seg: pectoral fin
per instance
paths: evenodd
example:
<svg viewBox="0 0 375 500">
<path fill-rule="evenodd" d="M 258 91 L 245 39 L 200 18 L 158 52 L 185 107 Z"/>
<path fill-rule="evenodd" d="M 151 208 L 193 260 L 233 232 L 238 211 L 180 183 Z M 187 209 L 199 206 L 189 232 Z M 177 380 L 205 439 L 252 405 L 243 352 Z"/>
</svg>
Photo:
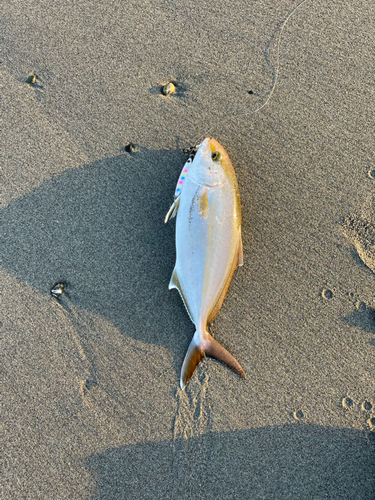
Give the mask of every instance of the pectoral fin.
<svg viewBox="0 0 375 500">
<path fill-rule="evenodd" d="M 206 219 L 207 219 L 209 211 L 209 201 L 206 187 L 204 186 L 197 197 L 199 209 L 199 215 Z"/>
<path fill-rule="evenodd" d="M 165 223 L 167 223 L 169 219 L 175 217 L 178 211 L 179 203 L 180 203 L 180 199 L 178 196 L 174 201 L 165 217 L 164 222 Z"/>
</svg>

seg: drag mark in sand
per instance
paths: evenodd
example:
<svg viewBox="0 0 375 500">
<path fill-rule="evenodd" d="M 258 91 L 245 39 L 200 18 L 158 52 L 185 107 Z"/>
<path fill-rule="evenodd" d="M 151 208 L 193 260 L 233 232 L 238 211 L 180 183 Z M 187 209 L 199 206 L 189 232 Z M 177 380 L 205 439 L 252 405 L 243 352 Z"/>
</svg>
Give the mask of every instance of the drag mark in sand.
<svg viewBox="0 0 375 500">
<path fill-rule="evenodd" d="M 205 366 L 201 365 L 198 376 L 193 378 L 185 390 L 177 388 L 176 393 L 177 407 L 172 429 L 172 475 L 175 479 L 174 491 L 182 497 L 184 493 L 190 486 L 190 476 L 197 474 L 197 452 L 199 455 L 199 461 L 202 465 L 202 469 L 199 473 L 201 490 L 203 491 L 205 486 L 205 469 L 204 464 L 206 464 L 209 451 L 205 446 L 201 446 L 198 451 L 194 443 L 197 441 L 189 439 L 209 432 L 212 428 L 211 407 L 208 391 L 209 385 L 209 377 L 208 373 L 202 370 Z"/>
<path fill-rule="evenodd" d="M 76 346 L 80 361 L 79 386 L 79 394 L 81 398 L 83 407 L 85 407 L 93 417 L 103 437 L 107 437 L 111 435 L 111 419 L 118 418 L 124 421 L 129 417 L 129 406 L 127 402 L 122 401 L 105 378 L 101 375 L 100 362 L 97 358 L 93 348 L 93 343 L 95 344 L 95 334 L 93 326 L 90 322 L 90 318 L 66 300 L 62 303 L 61 298 L 59 302 L 61 304 L 67 317 L 73 326 L 71 333 L 72 340 Z"/>
<path fill-rule="evenodd" d="M 174 443 L 179 439 L 187 439 L 198 436 L 211 430 L 211 407 L 208 396 L 209 376 L 207 372 L 201 373 L 191 381 L 187 389 L 183 390 L 179 388 L 176 391 L 177 408 L 172 430 L 173 436 Z"/>
<path fill-rule="evenodd" d="M 352 214 L 346 218 L 343 224 L 343 230 L 344 234 L 354 245 L 360 258 L 365 265 L 375 273 L 375 192 L 368 195 L 362 207 L 354 214 Z"/>
<path fill-rule="evenodd" d="M 98 421 L 100 421 L 99 416 L 93 404 L 91 404 L 88 396 L 91 390 L 98 385 L 98 380 L 96 370 L 93 363 L 85 353 L 90 351 L 85 345 L 83 338 L 89 334 L 89 326 L 80 313 L 70 304 L 69 295 L 65 293 L 64 300 L 60 295 L 57 301 L 60 305 L 66 316 L 74 326 L 71 334 L 73 342 L 76 346 L 81 366 L 82 371 L 80 375 L 80 383 L 79 392 L 81 396 L 83 404 L 87 406 L 93 413 Z M 60 284 L 56 284 L 50 293 L 55 297 L 51 292 Z"/>
</svg>

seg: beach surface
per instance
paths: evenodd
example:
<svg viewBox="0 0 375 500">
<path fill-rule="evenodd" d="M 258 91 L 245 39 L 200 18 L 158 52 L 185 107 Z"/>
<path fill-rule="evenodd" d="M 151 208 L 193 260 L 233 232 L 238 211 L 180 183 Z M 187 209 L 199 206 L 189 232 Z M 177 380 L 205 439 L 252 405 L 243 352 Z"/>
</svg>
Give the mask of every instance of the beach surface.
<svg viewBox="0 0 375 500">
<path fill-rule="evenodd" d="M 108 500 L 135 499 L 166 500 L 369 499 L 375 497 L 375 200 L 374 72 L 375 4 L 366 0 L 332 1 L 173 1 L 9 0 L 0 4 L 0 350 L 0 499 Z M 208 331 L 241 363 L 248 377 L 244 380 L 215 360 L 204 358 L 184 392 L 179 389 L 180 368 L 195 329 L 177 292 L 167 290 L 175 259 L 174 221 L 164 225 L 164 217 L 173 199 L 175 184 L 188 155 L 183 151 L 207 137 L 213 137 L 227 150 L 236 172 L 241 196 L 244 266 L 235 271 L 225 302 Z M 51 286 L 62 281 L 66 286 L 60 299 L 50 296 Z M 165 97 L 161 87 L 172 81 L 177 91 Z"/>
</svg>

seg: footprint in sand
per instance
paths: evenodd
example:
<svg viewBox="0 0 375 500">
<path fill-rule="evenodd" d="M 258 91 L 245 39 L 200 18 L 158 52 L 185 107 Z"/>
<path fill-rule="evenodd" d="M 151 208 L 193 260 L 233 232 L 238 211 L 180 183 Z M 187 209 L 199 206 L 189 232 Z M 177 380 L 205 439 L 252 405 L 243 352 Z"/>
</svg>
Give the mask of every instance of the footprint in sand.
<svg viewBox="0 0 375 500">
<path fill-rule="evenodd" d="M 367 412 L 371 412 L 373 406 L 371 402 L 367 400 L 364 400 L 361 404 L 361 410 Z"/>
<path fill-rule="evenodd" d="M 344 234 L 354 245 L 360 258 L 366 266 L 375 272 L 375 192 L 370 194 L 359 212 L 351 215 L 346 218 L 343 224 L 343 230 Z"/>
<path fill-rule="evenodd" d="M 302 410 L 300 409 L 298 409 L 294 411 L 293 414 L 294 419 L 300 422 L 301 421 L 304 419 L 304 414 Z"/>
<path fill-rule="evenodd" d="M 321 294 L 323 298 L 323 299 L 327 300 L 331 300 L 333 298 L 334 294 L 334 293 L 331 289 L 327 288 L 326 288 L 322 290 Z"/>
<path fill-rule="evenodd" d="M 375 310 L 373 304 L 366 304 L 366 302 L 359 300 L 355 300 L 354 307 L 350 313 L 342 319 L 349 325 L 354 326 L 360 329 L 364 332 L 367 332 L 373 334 L 375 333 Z M 374 341 L 370 342 L 374 344 Z"/>
<path fill-rule="evenodd" d="M 353 399 L 347 396 L 342 399 L 342 407 L 347 410 L 349 410 L 353 408 L 354 407 L 354 403 Z"/>
<path fill-rule="evenodd" d="M 359 409 L 365 414 L 364 416 L 366 419 L 366 423 L 368 427 L 371 431 L 375 431 L 375 417 L 373 414 L 373 410 L 374 406 L 373 402 L 368 399 L 364 399 L 359 405 Z"/>
</svg>

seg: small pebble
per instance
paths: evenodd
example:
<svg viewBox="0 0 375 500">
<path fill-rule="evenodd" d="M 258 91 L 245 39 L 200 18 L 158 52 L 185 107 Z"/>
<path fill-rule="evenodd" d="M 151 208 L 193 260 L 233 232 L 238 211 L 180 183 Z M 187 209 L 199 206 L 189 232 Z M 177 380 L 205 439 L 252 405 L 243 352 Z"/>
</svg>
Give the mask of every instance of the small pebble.
<svg viewBox="0 0 375 500">
<path fill-rule="evenodd" d="M 50 292 L 53 297 L 58 298 L 62 295 L 65 288 L 65 284 L 63 283 L 57 283 L 51 288 Z"/>
<path fill-rule="evenodd" d="M 139 150 L 139 149 L 135 144 L 130 142 L 129 144 L 125 146 L 125 151 L 129 153 L 136 152 L 140 151 Z"/>
<path fill-rule="evenodd" d="M 36 75 L 33 73 L 31 73 L 27 78 L 25 81 L 25 83 L 30 84 L 28 85 L 33 85 L 36 81 Z"/>
<path fill-rule="evenodd" d="M 162 91 L 164 95 L 169 95 L 174 93 L 175 91 L 175 86 L 174 84 L 170 82 L 163 87 Z"/>
</svg>

